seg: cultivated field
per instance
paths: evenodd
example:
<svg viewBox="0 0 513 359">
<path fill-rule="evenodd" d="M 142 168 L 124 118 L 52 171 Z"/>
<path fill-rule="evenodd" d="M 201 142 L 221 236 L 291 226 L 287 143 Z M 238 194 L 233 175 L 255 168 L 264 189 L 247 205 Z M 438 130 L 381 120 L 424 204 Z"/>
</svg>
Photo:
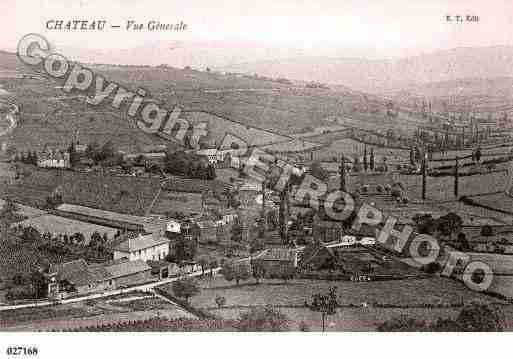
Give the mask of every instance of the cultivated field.
<svg viewBox="0 0 513 359">
<path fill-rule="evenodd" d="M 86 174 L 72 171 L 52 170 L 39 169 L 34 167 L 29 167 L 29 175 L 18 181 L 13 185 L 3 186 L 0 190 L 0 198 L 9 198 L 20 203 L 37 207 L 44 206 L 46 198 L 56 191 L 61 193 L 64 202 L 129 214 L 142 215 L 150 205 L 160 186 L 159 180 L 155 178 L 127 177 L 105 175 L 90 173 Z"/>
<path fill-rule="evenodd" d="M 292 327 L 296 329 L 301 321 L 305 321 L 314 329 L 320 329 L 320 315 L 304 307 L 305 300 L 310 302 L 314 293 L 327 291 L 330 286 L 337 287 L 338 300 L 343 307 L 338 309 L 338 314 L 329 318 L 327 322 L 333 322 L 332 330 L 364 330 L 375 329 L 376 325 L 387 319 L 402 313 L 414 315 L 421 319 L 434 320 L 440 316 L 445 317 L 455 314 L 457 310 L 445 306 L 459 306 L 475 299 L 491 302 L 498 302 L 498 300 L 469 290 L 462 284 L 446 278 L 439 278 L 365 282 L 304 280 L 296 279 L 286 283 L 275 280 L 266 280 L 257 286 L 253 279 L 238 286 L 219 277 L 215 279 L 206 279 L 200 282 L 202 289 L 199 295 L 191 299 L 192 306 L 206 309 L 225 318 L 237 318 L 239 314 L 252 306 L 270 304 L 278 307 L 294 322 Z M 219 310 L 216 305 L 215 300 L 217 295 L 226 297 L 226 305 Z M 443 306 L 439 308 L 425 308 L 426 305 Z M 388 305 L 402 308 L 382 308 Z"/>
<path fill-rule="evenodd" d="M 83 327 L 118 323 L 133 320 L 143 320 L 158 317 L 173 319 L 178 318 L 195 318 L 187 312 L 164 300 L 147 294 L 130 293 L 112 298 L 108 297 L 68 304 L 38 308 L 29 308 L 0 312 L 0 329 L 8 331 L 21 331 L 25 330 L 38 331 L 77 329 Z"/>
</svg>

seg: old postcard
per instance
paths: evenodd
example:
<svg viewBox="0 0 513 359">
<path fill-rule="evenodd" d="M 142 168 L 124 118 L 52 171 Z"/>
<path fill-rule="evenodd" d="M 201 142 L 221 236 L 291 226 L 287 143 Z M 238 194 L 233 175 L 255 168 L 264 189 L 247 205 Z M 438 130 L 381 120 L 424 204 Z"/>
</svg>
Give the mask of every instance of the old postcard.
<svg viewBox="0 0 513 359">
<path fill-rule="evenodd" d="M 458 332 L 511 331 L 513 327 L 513 3 L 506 1 L 393 0 L 381 1 L 275 1 L 71 0 L 0 0 L 0 332 L 186 332 Z M 0 356 L 38 357 L 41 347 L 7 340 Z"/>
</svg>

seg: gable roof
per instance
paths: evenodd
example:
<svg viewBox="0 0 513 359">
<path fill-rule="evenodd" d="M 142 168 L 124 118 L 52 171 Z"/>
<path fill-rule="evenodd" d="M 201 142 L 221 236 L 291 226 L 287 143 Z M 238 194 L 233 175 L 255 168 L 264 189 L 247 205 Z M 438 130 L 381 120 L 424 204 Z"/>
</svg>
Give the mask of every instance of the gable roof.
<svg viewBox="0 0 513 359">
<path fill-rule="evenodd" d="M 314 259 L 321 251 L 326 251 L 331 257 L 335 257 L 334 253 L 333 253 L 332 249 L 323 244 L 319 244 L 313 243 L 304 248 L 301 263 L 301 265 L 304 265 L 308 263 Z"/>
<path fill-rule="evenodd" d="M 114 250 L 128 253 L 136 251 L 154 247 L 163 244 L 169 243 L 169 239 L 161 236 L 157 232 L 152 234 L 142 235 L 140 234 L 134 237 L 130 236 L 120 243 L 113 247 Z"/>
<path fill-rule="evenodd" d="M 255 259 L 271 261 L 294 261 L 297 253 L 297 249 L 287 248 L 282 248 L 277 247 L 271 248 L 265 250 L 257 256 L 256 255 Z"/>
<path fill-rule="evenodd" d="M 134 261 L 115 261 L 110 264 L 106 264 L 104 268 L 108 274 L 110 278 L 116 278 L 125 276 L 145 271 L 151 270 L 151 267 L 142 260 L 136 260 Z"/>
</svg>

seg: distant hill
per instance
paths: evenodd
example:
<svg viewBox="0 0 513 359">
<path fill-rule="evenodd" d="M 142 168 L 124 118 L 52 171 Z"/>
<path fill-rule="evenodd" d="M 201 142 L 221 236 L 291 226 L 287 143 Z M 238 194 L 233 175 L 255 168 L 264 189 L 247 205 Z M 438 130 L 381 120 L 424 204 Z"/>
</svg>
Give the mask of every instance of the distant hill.
<svg viewBox="0 0 513 359">
<path fill-rule="evenodd" d="M 369 112 L 368 101 L 375 107 L 380 104 L 365 95 L 341 87 L 334 90 L 323 88 L 308 88 L 304 82 L 258 76 L 195 70 L 190 68 L 179 69 L 164 65 L 156 66 L 135 66 L 100 64 L 88 64 L 89 68 L 102 75 L 109 81 L 114 81 L 133 91 L 140 87 L 148 90 L 147 98 L 152 98 L 170 110 L 177 106 L 181 107 L 184 118 L 212 118 L 218 120 L 208 122 L 215 135 L 211 137 L 218 142 L 224 133 L 236 130 L 241 137 L 251 139 L 250 143 L 266 138 L 265 144 L 280 143 L 291 138 L 282 136 L 315 128 L 333 125 L 333 118 L 340 118 L 350 114 L 357 117 L 358 111 Z M 18 127 L 3 139 L 22 151 L 40 149 L 47 144 L 57 147 L 67 145 L 73 139 L 84 143 L 112 141 L 117 149 L 133 152 L 143 152 L 144 149 L 163 145 L 167 142 L 158 136 L 143 133 L 119 111 L 110 108 L 86 106 L 83 99 L 65 94 L 54 81 L 43 79 L 15 79 L 7 77 L 0 79 L 0 83 L 9 93 L 9 101 L 19 104 L 22 110 Z M 19 70 L 24 73 L 30 70 L 22 64 L 15 54 L 0 51 L 0 69 L 8 72 Z M 385 106 L 381 104 L 381 113 L 385 112 Z"/>
<path fill-rule="evenodd" d="M 471 78 L 485 78 L 513 77 L 513 47 L 505 46 L 496 46 L 492 47 L 464 47 L 447 50 L 443 50 L 412 57 L 389 60 L 374 60 L 347 58 L 300 58 L 287 60 L 243 63 L 231 66 L 223 70 L 256 73 L 267 76 L 280 76 L 297 79 L 344 85 L 355 90 L 373 93 L 379 93 L 431 82 L 440 82 Z"/>
</svg>

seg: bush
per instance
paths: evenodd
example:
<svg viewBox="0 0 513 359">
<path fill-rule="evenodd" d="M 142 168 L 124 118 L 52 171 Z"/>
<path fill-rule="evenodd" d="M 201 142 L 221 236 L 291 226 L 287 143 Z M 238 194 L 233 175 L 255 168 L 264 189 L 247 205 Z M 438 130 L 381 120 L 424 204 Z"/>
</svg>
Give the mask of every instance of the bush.
<svg viewBox="0 0 513 359">
<path fill-rule="evenodd" d="M 172 287 L 173 293 L 179 298 L 184 298 L 187 303 L 191 297 L 198 294 L 200 290 L 197 284 L 191 279 L 184 279 L 173 282 Z"/>
<path fill-rule="evenodd" d="M 218 296 L 220 295 L 216 296 L 215 300 L 216 304 L 217 305 L 219 309 L 223 307 L 226 303 L 226 298 L 222 296 Z"/>
<path fill-rule="evenodd" d="M 235 327 L 241 331 L 263 331 L 267 332 L 284 331 L 289 330 L 289 321 L 288 317 L 272 306 L 266 306 L 264 307 L 256 307 L 240 315 L 238 322 Z"/>
<path fill-rule="evenodd" d="M 436 273 L 440 272 L 442 269 L 441 265 L 437 262 L 432 262 L 427 264 L 426 264 L 421 267 L 421 270 L 427 273 L 433 274 Z"/>
</svg>

